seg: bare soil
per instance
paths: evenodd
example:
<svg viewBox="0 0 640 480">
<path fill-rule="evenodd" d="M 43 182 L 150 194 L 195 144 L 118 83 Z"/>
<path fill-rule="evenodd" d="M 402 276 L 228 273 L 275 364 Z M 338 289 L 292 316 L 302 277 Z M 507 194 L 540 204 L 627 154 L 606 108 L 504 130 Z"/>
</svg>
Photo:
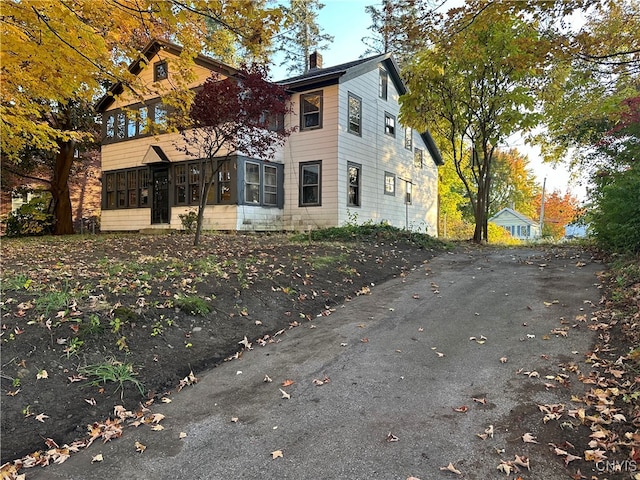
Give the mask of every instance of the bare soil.
<svg viewBox="0 0 640 480">
<path fill-rule="evenodd" d="M 113 415 L 116 404 L 134 410 L 158 400 L 179 386 L 185 378 L 242 353 L 242 341 L 263 342 L 317 316 L 328 315 L 347 298 L 370 291 L 377 284 L 394 277 L 402 276 L 440 251 L 415 245 L 409 237 L 382 238 L 377 236 L 345 243 L 295 240 L 284 234 L 260 235 L 206 234 L 197 248 L 192 245 L 192 235 L 178 234 L 155 236 L 129 234 L 4 240 L 2 244 L 2 284 L 1 455 L 3 463 L 51 446 L 67 444 L 87 436 L 88 427 Z M 99 365 L 114 368 L 125 368 L 121 383 L 90 375 L 85 367 Z"/>
</svg>

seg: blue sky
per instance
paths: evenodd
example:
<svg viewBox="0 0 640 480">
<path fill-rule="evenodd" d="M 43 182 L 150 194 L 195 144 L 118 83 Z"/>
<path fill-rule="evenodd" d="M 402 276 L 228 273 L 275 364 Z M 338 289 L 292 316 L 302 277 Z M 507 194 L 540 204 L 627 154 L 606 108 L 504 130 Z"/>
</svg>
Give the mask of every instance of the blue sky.
<svg viewBox="0 0 640 480">
<path fill-rule="evenodd" d="M 319 11 L 318 21 L 323 33 L 334 36 L 334 42 L 327 48 L 320 51 L 323 58 L 323 65 L 327 67 L 356 60 L 364 54 L 367 48 L 361 38 L 372 35 L 368 28 L 371 24 L 371 17 L 364 11 L 367 5 L 381 5 L 381 0 L 321 0 L 325 7 Z M 538 149 L 527 146 L 519 135 L 509 138 L 509 144 L 504 148 L 515 148 L 529 157 L 530 167 L 534 172 L 541 187 L 545 177 L 547 192 L 558 190 L 564 194 L 568 188 L 579 198 L 584 198 L 584 188 L 580 188 L 574 185 L 569 186 L 569 174 L 564 166 L 554 167 L 541 161 Z M 273 68 L 272 73 L 274 78 L 279 79 L 289 76 L 283 68 Z M 447 0 L 442 8 L 444 10 L 461 4 L 461 0 Z"/>
</svg>

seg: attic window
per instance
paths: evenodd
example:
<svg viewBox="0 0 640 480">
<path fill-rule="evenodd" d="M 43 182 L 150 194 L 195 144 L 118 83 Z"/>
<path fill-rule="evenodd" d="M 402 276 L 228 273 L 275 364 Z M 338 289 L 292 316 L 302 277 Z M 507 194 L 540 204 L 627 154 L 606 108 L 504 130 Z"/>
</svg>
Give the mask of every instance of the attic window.
<svg viewBox="0 0 640 480">
<path fill-rule="evenodd" d="M 380 67 L 379 70 L 379 98 L 386 100 L 388 95 L 388 73 L 384 68 Z"/>
<path fill-rule="evenodd" d="M 305 94 L 300 95 L 301 122 L 300 129 L 305 130 L 313 129 L 322 127 L 322 91 Z"/>
<path fill-rule="evenodd" d="M 154 81 L 166 80 L 168 77 L 168 66 L 166 61 L 160 61 L 155 63 L 154 64 Z"/>
</svg>

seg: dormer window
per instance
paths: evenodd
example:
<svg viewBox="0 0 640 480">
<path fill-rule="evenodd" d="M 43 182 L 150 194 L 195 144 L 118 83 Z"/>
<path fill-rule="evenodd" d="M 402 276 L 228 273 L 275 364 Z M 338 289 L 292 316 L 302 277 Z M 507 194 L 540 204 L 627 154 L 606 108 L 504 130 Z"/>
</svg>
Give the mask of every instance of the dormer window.
<svg viewBox="0 0 640 480">
<path fill-rule="evenodd" d="M 154 81 L 166 80 L 168 77 L 168 66 L 166 61 L 160 61 L 155 63 L 154 64 Z"/>
</svg>

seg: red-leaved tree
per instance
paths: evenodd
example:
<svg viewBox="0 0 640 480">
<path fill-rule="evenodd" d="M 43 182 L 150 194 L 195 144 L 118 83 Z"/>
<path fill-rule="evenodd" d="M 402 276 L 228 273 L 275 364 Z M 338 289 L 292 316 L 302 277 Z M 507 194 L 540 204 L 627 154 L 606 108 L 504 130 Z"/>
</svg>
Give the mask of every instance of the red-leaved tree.
<svg viewBox="0 0 640 480">
<path fill-rule="evenodd" d="M 180 129 L 185 142 L 184 151 L 189 155 L 204 159 L 211 168 L 205 168 L 205 175 L 198 208 L 194 245 L 198 245 L 208 196 L 221 162 L 238 153 L 264 160 L 272 160 L 279 146 L 281 147 L 293 130 L 284 128 L 284 116 L 292 110 L 287 92 L 284 88 L 266 80 L 268 71 L 265 66 L 256 64 L 250 66 L 242 65 L 235 76 L 223 78 L 216 73 L 209 77 L 195 97 L 187 123 Z"/>
</svg>

